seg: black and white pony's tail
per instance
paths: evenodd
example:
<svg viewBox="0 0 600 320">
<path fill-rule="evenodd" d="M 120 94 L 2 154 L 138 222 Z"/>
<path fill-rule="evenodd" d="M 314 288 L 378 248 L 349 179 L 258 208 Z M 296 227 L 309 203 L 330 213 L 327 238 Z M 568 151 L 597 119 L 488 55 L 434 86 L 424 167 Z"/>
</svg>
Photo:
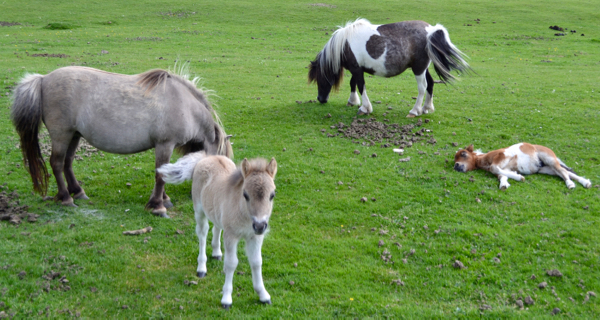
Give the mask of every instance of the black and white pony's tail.
<svg viewBox="0 0 600 320">
<path fill-rule="evenodd" d="M 191 153 L 181 158 L 173 164 L 165 164 L 158 168 L 157 172 L 161 174 L 163 181 L 170 184 L 180 184 L 187 180 L 191 180 L 193 175 L 194 169 L 197 163 L 205 157 L 206 155 L 204 151 L 197 152 Z"/>
<path fill-rule="evenodd" d="M 427 37 L 427 54 L 432 61 L 436 72 L 441 79 L 445 82 L 449 82 L 457 78 L 449 72 L 456 70 L 460 73 L 465 73 L 471 70 L 470 66 L 465 59 L 468 59 L 468 56 L 454 46 L 450 40 L 447 30 L 440 24 L 426 27 Z"/>
</svg>

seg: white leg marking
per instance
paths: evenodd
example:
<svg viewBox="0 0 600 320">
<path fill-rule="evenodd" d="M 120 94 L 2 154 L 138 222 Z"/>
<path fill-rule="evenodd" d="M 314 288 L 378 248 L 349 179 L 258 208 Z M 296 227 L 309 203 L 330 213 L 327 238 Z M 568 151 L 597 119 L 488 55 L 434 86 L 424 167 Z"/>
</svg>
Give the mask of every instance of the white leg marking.
<svg viewBox="0 0 600 320">
<path fill-rule="evenodd" d="M 502 175 L 514 180 L 519 181 L 525 181 L 525 177 L 516 172 L 499 168 L 495 166 L 492 166 L 490 171 L 495 174 L 500 175 Z"/>
<path fill-rule="evenodd" d="M 356 91 L 352 91 L 348 100 L 347 106 L 354 106 L 359 105 L 361 101 L 360 100 L 358 93 Z"/>
<path fill-rule="evenodd" d="M 416 116 L 420 116 L 423 112 L 422 103 L 423 105 L 423 99 L 425 95 L 427 87 L 427 83 L 425 73 L 424 71 L 421 75 L 415 75 L 418 87 L 418 96 L 415 104 L 413 108 L 413 109 L 408 113 Z"/>
<path fill-rule="evenodd" d="M 219 229 L 215 224 L 213 227 L 213 236 L 211 244 L 212 250 L 212 257 L 214 258 L 221 259 L 222 256 L 220 239 L 221 237 L 221 229 Z"/>
<path fill-rule="evenodd" d="M 231 306 L 232 303 L 233 277 L 235 270 L 238 264 L 237 251 L 237 246 L 239 239 L 235 239 L 229 238 L 227 233 L 225 233 L 224 236 L 225 253 L 224 258 L 224 262 L 225 282 L 223 288 L 223 296 L 221 302 L 224 307 Z"/>
<path fill-rule="evenodd" d="M 206 217 L 199 204 L 195 210 L 196 229 L 196 233 L 198 238 L 199 244 L 199 254 L 197 260 L 198 264 L 197 271 L 197 276 L 202 276 L 206 275 L 207 270 L 206 265 L 207 258 L 206 253 L 206 241 L 209 229 L 208 219 Z"/>
<path fill-rule="evenodd" d="M 581 177 L 571 172 L 568 172 L 569 177 L 577 181 L 581 184 L 586 188 L 590 188 L 591 186 L 591 181 L 583 177 Z"/>
<path fill-rule="evenodd" d="M 499 187 L 501 190 L 505 190 L 511 185 L 508 182 L 508 177 L 504 175 L 500 175 L 499 177 L 500 183 Z"/>
<path fill-rule="evenodd" d="M 366 87 L 363 89 L 362 96 L 362 104 L 360 108 L 360 110 L 364 113 L 368 114 L 373 112 L 373 109 L 368 97 Z"/>
<path fill-rule="evenodd" d="M 271 298 L 269 294 L 265 289 L 262 277 L 262 260 L 261 249 L 264 236 L 260 235 L 261 236 L 254 236 L 246 241 L 246 252 L 252 272 L 252 276 L 253 286 L 255 291 L 259 296 L 260 301 L 264 303 L 271 303 Z"/>
<path fill-rule="evenodd" d="M 424 105 L 424 113 L 433 113 L 435 110 L 433 103 L 433 96 L 427 92 Z"/>
</svg>

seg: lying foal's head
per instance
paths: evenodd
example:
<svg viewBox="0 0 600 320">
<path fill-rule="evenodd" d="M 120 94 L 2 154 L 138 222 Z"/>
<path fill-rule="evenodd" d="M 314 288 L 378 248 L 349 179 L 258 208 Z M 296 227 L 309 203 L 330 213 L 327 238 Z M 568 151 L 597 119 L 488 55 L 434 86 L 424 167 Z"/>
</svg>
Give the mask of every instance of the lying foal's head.
<svg viewBox="0 0 600 320">
<path fill-rule="evenodd" d="M 459 172 L 467 172 L 476 169 L 477 161 L 477 156 L 473 148 L 472 144 L 464 149 L 460 149 L 455 155 L 454 161 L 455 161 L 454 169 Z"/>
<path fill-rule="evenodd" d="M 247 210 L 253 222 L 252 224 L 255 234 L 260 235 L 264 233 L 267 229 L 269 220 L 273 206 L 273 200 L 275 196 L 275 185 L 273 180 L 277 171 L 277 165 L 276 161 L 273 157 L 268 163 L 263 159 L 254 159 L 250 160 L 244 159 L 241 164 L 240 169 L 243 181 L 242 192 Z"/>
</svg>

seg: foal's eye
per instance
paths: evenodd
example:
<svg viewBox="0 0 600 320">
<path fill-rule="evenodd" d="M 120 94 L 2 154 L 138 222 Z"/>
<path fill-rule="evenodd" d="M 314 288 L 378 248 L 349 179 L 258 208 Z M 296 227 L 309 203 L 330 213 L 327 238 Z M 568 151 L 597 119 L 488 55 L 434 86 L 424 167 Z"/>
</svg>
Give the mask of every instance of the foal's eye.
<svg viewBox="0 0 600 320">
<path fill-rule="evenodd" d="M 270 196 L 270 200 L 272 201 L 273 200 L 275 196 L 275 192 L 272 192 Z"/>
<path fill-rule="evenodd" d="M 249 201 L 249 196 L 245 190 L 243 193 L 243 195 L 246 201 Z"/>
<path fill-rule="evenodd" d="M 461 154 L 462 157 L 467 157 L 467 154 L 464 150 Z"/>
</svg>

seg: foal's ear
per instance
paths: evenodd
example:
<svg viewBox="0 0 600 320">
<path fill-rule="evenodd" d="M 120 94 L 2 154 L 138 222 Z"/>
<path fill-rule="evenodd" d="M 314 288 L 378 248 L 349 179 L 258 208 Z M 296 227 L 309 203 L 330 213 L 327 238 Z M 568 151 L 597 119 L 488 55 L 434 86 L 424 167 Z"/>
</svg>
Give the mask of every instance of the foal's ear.
<svg viewBox="0 0 600 320">
<path fill-rule="evenodd" d="M 248 162 L 247 158 L 244 158 L 241 163 L 241 169 L 242 175 L 244 178 L 245 179 L 248 173 L 249 169 L 249 160 Z"/>
<path fill-rule="evenodd" d="M 271 177 L 274 178 L 277 172 L 277 163 L 274 157 L 273 157 L 267 166 L 266 170 Z"/>
<path fill-rule="evenodd" d="M 467 151 L 472 152 L 474 151 L 474 147 L 472 143 L 471 145 L 469 145 L 466 149 Z"/>
</svg>

